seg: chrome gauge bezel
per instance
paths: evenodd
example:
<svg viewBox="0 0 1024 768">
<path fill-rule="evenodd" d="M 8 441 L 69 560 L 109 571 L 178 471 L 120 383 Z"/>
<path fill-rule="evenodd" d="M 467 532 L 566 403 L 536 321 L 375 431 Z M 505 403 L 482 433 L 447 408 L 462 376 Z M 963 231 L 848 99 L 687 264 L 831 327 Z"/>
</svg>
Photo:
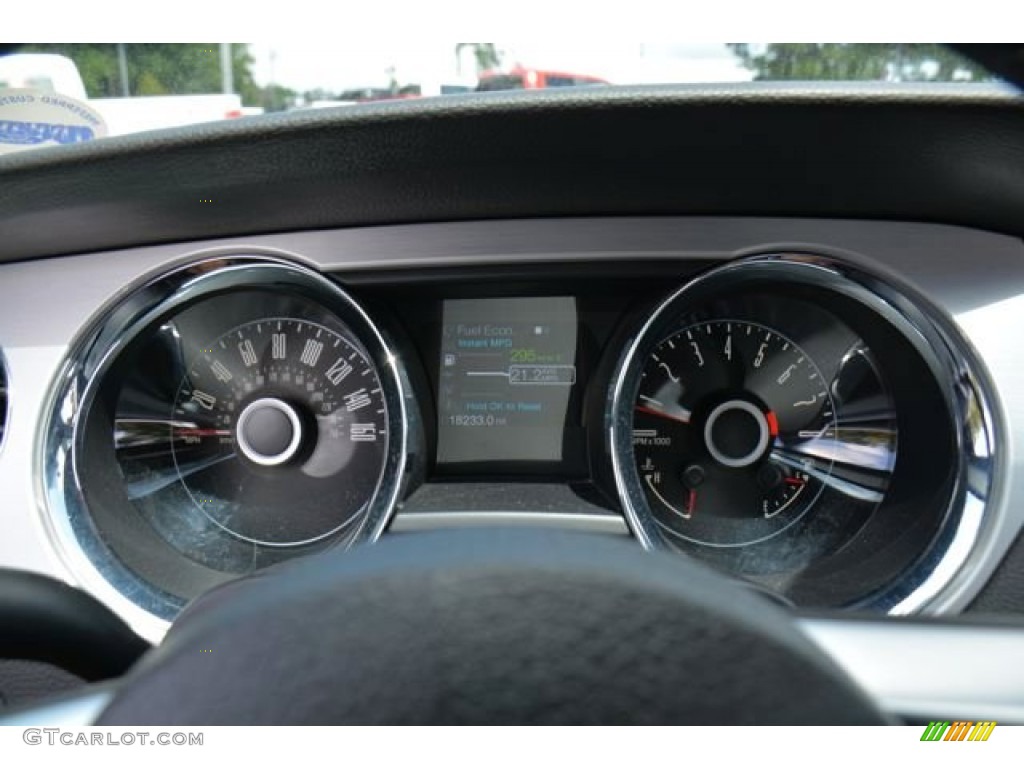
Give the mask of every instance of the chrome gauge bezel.
<svg viewBox="0 0 1024 768">
<path fill-rule="evenodd" d="M 668 548 L 649 508 L 635 464 L 632 431 L 633 399 L 645 356 L 676 319 L 720 293 L 765 282 L 798 284 L 853 300 L 890 325 L 914 348 L 934 375 L 952 418 L 951 428 L 956 444 L 954 478 L 941 527 L 920 558 L 893 580 L 855 604 L 859 608 L 895 614 L 928 612 L 968 561 L 984 532 L 993 525 L 997 507 L 993 502 L 1003 481 L 1003 438 L 997 400 L 982 363 L 953 321 L 923 295 L 894 276 L 883 276 L 856 260 L 819 253 L 780 252 L 749 255 L 716 267 L 679 288 L 658 305 L 626 345 L 616 367 L 606 405 L 605 422 L 611 466 L 618 496 L 631 531 L 645 549 Z"/>
<path fill-rule="evenodd" d="M 0 452 L 2 452 L 5 444 L 7 433 L 9 432 L 11 412 L 11 387 L 10 372 L 2 349 L 0 349 Z"/>
<path fill-rule="evenodd" d="M 124 566 L 104 542 L 102 533 L 93 523 L 81 478 L 78 456 L 84 424 L 107 374 L 125 348 L 163 318 L 218 294 L 255 289 L 288 292 L 308 298 L 336 314 L 353 332 L 369 354 L 379 374 L 387 411 L 389 436 L 381 478 L 358 531 L 348 541 L 348 545 L 375 541 L 387 527 L 402 485 L 407 451 L 407 418 L 400 363 L 379 328 L 353 298 L 328 278 L 277 253 L 250 251 L 200 253 L 183 264 L 132 285 L 103 309 L 72 342 L 45 401 L 43 427 L 38 437 L 35 461 L 45 527 L 60 559 L 74 578 L 147 639 L 158 641 L 181 606 L 180 601 L 154 587 Z"/>
</svg>

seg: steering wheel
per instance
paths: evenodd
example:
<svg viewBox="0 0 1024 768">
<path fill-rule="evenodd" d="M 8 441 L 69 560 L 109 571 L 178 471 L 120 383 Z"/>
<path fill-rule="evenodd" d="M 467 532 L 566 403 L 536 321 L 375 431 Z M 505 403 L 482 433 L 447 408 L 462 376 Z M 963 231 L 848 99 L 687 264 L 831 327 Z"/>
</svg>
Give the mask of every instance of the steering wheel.
<svg viewBox="0 0 1024 768">
<path fill-rule="evenodd" d="M 635 544 L 590 534 L 526 530 L 462 530 L 390 537 L 342 556 L 328 553 L 290 562 L 220 587 L 190 603 L 162 642 L 125 676 L 98 721 L 99 725 L 350 724 L 883 724 L 887 718 L 823 652 L 798 630 L 790 614 L 759 595 L 683 558 L 641 551 Z"/>
</svg>

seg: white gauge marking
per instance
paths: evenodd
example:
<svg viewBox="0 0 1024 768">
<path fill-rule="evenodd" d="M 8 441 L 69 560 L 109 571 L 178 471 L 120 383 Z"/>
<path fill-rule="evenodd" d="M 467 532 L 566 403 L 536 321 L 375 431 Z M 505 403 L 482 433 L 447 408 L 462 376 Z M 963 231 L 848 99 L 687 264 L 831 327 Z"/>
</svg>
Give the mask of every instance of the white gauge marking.
<svg viewBox="0 0 1024 768">
<path fill-rule="evenodd" d="M 782 386 L 791 376 L 796 369 L 796 364 L 790 364 L 785 370 L 778 378 L 777 383 Z"/>
<path fill-rule="evenodd" d="M 233 378 L 231 373 L 222 362 L 215 360 L 211 365 L 211 370 L 219 381 L 226 382 Z"/>
<path fill-rule="evenodd" d="M 353 367 L 342 358 L 338 358 L 338 360 L 326 371 L 325 376 L 332 385 L 337 385 L 353 371 Z"/>
<path fill-rule="evenodd" d="M 206 410 L 212 410 L 216 404 L 217 398 L 200 390 L 193 390 L 190 398 Z"/>
<path fill-rule="evenodd" d="M 690 342 L 694 354 L 698 362 L 698 367 L 704 367 L 704 360 L 701 353 L 698 344 L 694 341 Z M 678 379 L 674 379 L 674 381 L 678 382 Z"/>
<path fill-rule="evenodd" d="M 763 362 L 765 353 L 767 346 L 767 342 L 763 342 L 759 347 L 757 354 L 753 363 L 753 368 L 760 368 Z"/>
<path fill-rule="evenodd" d="M 377 438 L 376 424 L 372 423 L 354 423 L 350 425 L 350 440 L 353 442 L 375 442 Z"/>
<path fill-rule="evenodd" d="M 684 519 L 691 519 L 692 513 L 683 512 L 668 502 L 660 493 L 654 484 L 656 476 L 660 481 L 660 473 L 655 472 L 654 474 L 644 476 L 645 480 L 653 493 L 664 505 Z"/>
<path fill-rule="evenodd" d="M 305 345 L 302 353 L 300 357 L 300 361 L 311 367 L 315 366 L 323 349 L 323 343 L 312 339 L 308 339 Z"/>
<path fill-rule="evenodd" d="M 271 352 L 272 359 L 280 360 L 286 358 L 286 344 L 287 336 L 283 333 L 274 333 L 271 338 L 272 342 L 272 348 Z"/>
<path fill-rule="evenodd" d="M 361 388 L 343 397 L 348 412 L 353 412 L 371 404 L 371 399 L 365 388 Z"/>
<path fill-rule="evenodd" d="M 247 339 L 238 345 L 238 349 L 244 364 L 248 367 L 257 364 L 258 359 L 251 341 Z"/>
</svg>

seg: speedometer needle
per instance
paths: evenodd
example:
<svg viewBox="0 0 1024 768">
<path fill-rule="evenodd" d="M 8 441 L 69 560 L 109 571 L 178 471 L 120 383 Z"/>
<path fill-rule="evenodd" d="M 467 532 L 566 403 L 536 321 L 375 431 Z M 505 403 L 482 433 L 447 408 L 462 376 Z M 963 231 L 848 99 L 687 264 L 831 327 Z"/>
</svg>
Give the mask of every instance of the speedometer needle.
<svg viewBox="0 0 1024 768">
<path fill-rule="evenodd" d="M 174 429 L 175 434 L 185 436 L 231 436 L 231 430 L 223 429 L 181 428 Z"/>
<path fill-rule="evenodd" d="M 689 424 L 690 420 L 690 412 L 680 408 L 678 415 L 654 409 L 646 406 L 637 405 L 634 407 L 635 411 L 657 416 L 685 424 Z"/>
</svg>

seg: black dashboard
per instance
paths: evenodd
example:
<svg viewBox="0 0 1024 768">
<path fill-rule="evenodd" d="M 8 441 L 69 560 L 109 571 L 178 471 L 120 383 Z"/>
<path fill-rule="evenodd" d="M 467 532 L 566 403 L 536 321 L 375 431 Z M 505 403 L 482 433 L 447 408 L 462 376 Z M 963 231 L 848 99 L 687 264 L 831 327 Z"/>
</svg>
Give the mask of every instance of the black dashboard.
<svg viewBox="0 0 1024 768">
<path fill-rule="evenodd" d="M 755 84 L 733 89 L 624 89 L 378 106 L 151 134 L 0 160 L 0 329 L 9 404 L 0 474 L 13 502 L 0 564 L 55 575 L 83 586 L 146 637 L 156 641 L 188 602 L 219 584 L 293 559 L 440 528 L 529 526 L 586 530 L 694 559 L 800 613 L 955 616 L 972 608 L 1018 616 L 1024 475 L 1017 466 L 1023 373 L 1014 336 L 1023 309 L 1024 111 L 1016 97 L 972 89 L 762 88 Z"/>
</svg>

